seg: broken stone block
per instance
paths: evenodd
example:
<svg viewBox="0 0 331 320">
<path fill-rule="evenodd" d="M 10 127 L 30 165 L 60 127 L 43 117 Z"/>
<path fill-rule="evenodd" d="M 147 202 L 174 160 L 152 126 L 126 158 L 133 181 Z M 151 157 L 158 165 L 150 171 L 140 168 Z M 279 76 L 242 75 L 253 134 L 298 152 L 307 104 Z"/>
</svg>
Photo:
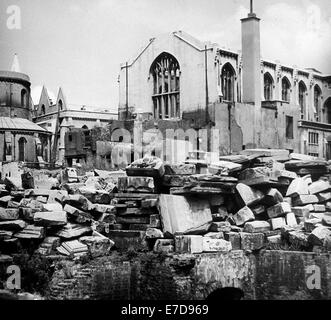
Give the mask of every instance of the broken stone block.
<svg viewBox="0 0 331 320">
<path fill-rule="evenodd" d="M 242 232 L 241 234 L 240 232 L 241 242 L 241 249 L 245 251 L 252 251 L 262 249 L 265 245 L 265 237 L 263 233 L 248 233 Z"/>
<path fill-rule="evenodd" d="M 12 220 L 10 221 L 1 221 L 0 224 L 0 230 L 15 231 L 23 229 L 26 227 L 26 223 L 22 220 Z"/>
<path fill-rule="evenodd" d="M 149 216 L 117 216 L 116 221 L 121 224 L 149 224 L 150 221 Z"/>
<path fill-rule="evenodd" d="M 296 217 L 307 217 L 309 214 L 310 213 L 309 208 L 305 207 L 292 207 L 292 209 L 291 209 L 293 213 L 294 213 Z"/>
<path fill-rule="evenodd" d="M 296 178 L 298 179 L 293 180 L 289 186 L 286 195 L 286 197 L 293 197 L 301 195 L 307 195 L 309 194 L 308 183 L 305 179 L 301 178 Z"/>
<path fill-rule="evenodd" d="M 203 237 L 203 252 L 228 252 L 232 250 L 232 247 L 231 242 L 221 239 L 216 239 L 205 237 Z"/>
<path fill-rule="evenodd" d="M 69 195 L 63 203 L 71 205 L 81 210 L 86 211 L 90 211 L 94 209 L 95 205 L 90 202 L 87 198 L 82 195 L 78 194 L 74 194 L 76 195 Z"/>
<path fill-rule="evenodd" d="M 34 221 L 36 225 L 40 225 L 48 227 L 51 226 L 62 226 L 66 224 L 67 222 L 67 216 L 65 211 L 54 211 L 52 212 L 36 212 L 34 216 Z"/>
<path fill-rule="evenodd" d="M 212 221 L 212 217 L 208 201 L 194 198 L 181 196 L 162 194 L 159 199 L 159 210 L 162 222 L 164 233 L 174 234 L 176 232 L 186 233 L 190 232 L 201 233 L 205 233 L 209 228 Z"/>
<path fill-rule="evenodd" d="M 245 207 L 241 209 L 233 216 L 236 225 L 238 226 L 242 226 L 243 225 L 247 222 L 252 221 L 256 218 L 250 208 L 246 207 Z"/>
<path fill-rule="evenodd" d="M 324 240 L 323 247 L 324 247 L 329 251 L 331 251 L 331 236 L 327 235 Z"/>
<path fill-rule="evenodd" d="M 322 219 L 323 224 L 328 225 L 326 226 L 331 226 L 331 212 L 325 212 Z"/>
<path fill-rule="evenodd" d="M 3 220 L 15 220 L 19 219 L 19 209 L 8 209 L 0 208 L 0 221 Z"/>
<path fill-rule="evenodd" d="M 323 226 L 318 226 L 320 227 L 317 227 L 312 231 L 308 237 L 308 241 L 313 245 L 322 246 L 324 241 L 326 237 L 330 237 L 331 235 L 331 230 Z"/>
<path fill-rule="evenodd" d="M 286 219 L 283 217 L 277 217 L 279 218 L 274 218 L 270 220 L 271 225 L 272 229 L 272 230 L 276 230 L 280 229 L 286 225 Z"/>
<path fill-rule="evenodd" d="M 67 223 L 65 226 L 55 233 L 55 235 L 65 239 L 79 238 L 78 237 L 92 233 L 92 228 L 89 226 L 83 226 L 76 224 Z"/>
<path fill-rule="evenodd" d="M 232 250 L 241 250 L 241 239 L 240 232 L 231 232 L 224 233 L 224 239 L 230 242 L 232 247 Z"/>
<path fill-rule="evenodd" d="M 224 239 L 224 233 L 222 232 L 210 232 L 206 234 L 205 233 L 204 237 L 208 237 L 214 239 Z"/>
<path fill-rule="evenodd" d="M 306 248 L 309 246 L 308 239 L 308 235 L 303 232 L 303 231 L 298 230 L 288 231 L 288 240 L 290 244 L 296 247 L 301 247 Z"/>
<path fill-rule="evenodd" d="M 13 200 L 13 197 L 9 195 L 5 196 L 4 196 L 0 198 L 0 205 L 4 207 L 7 207 L 9 201 Z"/>
<path fill-rule="evenodd" d="M 46 198 L 48 197 L 42 196 L 37 196 L 36 200 L 44 204 L 46 204 L 48 199 Z"/>
<path fill-rule="evenodd" d="M 318 203 L 318 199 L 316 195 L 299 195 L 293 199 L 293 205 L 296 206 L 302 206 L 310 204 L 314 204 Z"/>
<path fill-rule="evenodd" d="M 237 193 L 238 191 L 239 199 L 241 200 L 241 204 L 244 206 L 248 206 L 256 204 L 261 201 L 264 196 L 264 195 L 261 191 L 252 189 L 252 188 L 242 183 L 238 183 L 236 187 Z"/>
<path fill-rule="evenodd" d="M 75 240 L 71 241 L 63 242 L 61 246 L 56 249 L 62 254 L 69 256 L 78 257 L 84 255 L 88 253 L 88 246 L 85 244 L 84 244 L 77 240 Z"/>
<path fill-rule="evenodd" d="M 76 217 L 76 221 L 79 223 L 83 223 L 88 222 L 93 220 L 93 216 L 91 214 L 78 209 L 70 205 L 66 204 L 63 210 L 66 212 L 70 215 Z"/>
<path fill-rule="evenodd" d="M 309 211 L 310 212 L 314 211 L 314 207 L 313 204 L 309 204 L 304 206 L 303 207 L 303 208 L 307 208 Z"/>
<path fill-rule="evenodd" d="M 293 180 L 298 178 L 297 174 L 295 172 L 284 170 L 280 170 L 277 174 L 277 175 L 279 178 L 283 178 Z"/>
<path fill-rule="evenodd" d="M 281 245 L 282 243 L 281 235 L 273 235 L 275 236 L 271 236 L 267 237 L 267 241 L 269 244 L 276 245 Z"/>
<path fill-rule="evenodd" d="M 19 202 L 13 201 L 9 201 L 7 207 L 12 209 L 19 208 L 19 204 L 20 206 Z"/>
<path fill-rule="evenodd" d="M 54 253 L 56 249 L 56 248 L 60 246 L 61 242 L 59 237 L 46 237 L 41 244 L 37 250 L 37 252 L 43 255 L 50 255 Z"/>
<path fill-rule="evenodd" d="M 115 214 L 116 213 L 116 209 L 115 206 L 102 204 L 95 204 L 94 209 L 95 212 L 102 213 L 111 213 Z"/>
<path fill-rule="evenodd" d="M 164 253 L 169 253 L 174 252 L 174 245 L 175 243 L 173 239 L 157 239 L 154 245 L 153 250 L 154 252 L 159 253 L 163 252 Z"/>
<path fill-rule="evenodd" d="M 244 232 L 249 233 L 262 233 L 266 231 L 270 231 L 270 224 L 266 221 L 254 221 L 250 222 L 247 222 L 244 227 Z"/>
<path fill-rule="evenodd" d="M 148 245 L 145 240 L 145 231 L 131 230 L 110 230 L 106 237 L 108 237 L 115 242 L 115 247 L 118 249 L 122 250 L 126 250 L 130 247 L 131 247 L 137 250 L 143 250 L 148 249 Z"/>
<path fill-rule="evenodd" d="M 229 222 L 225 221 L 226 222 L 213 222 L 210 227 L 209 231 L 212 232 L 227 232 L 231 231 L 231 226 Z"/>
<path fill-rule="evenodd" d="M 14 237 L 21 239 L 41 239 L 45 237 L 45 231 L 44 227 L 40 227 L 32 225 L 29 225 L 22 230 L 14 234 Z"/>
<path fill-rule="evenodd" d="M 251 209 L 254 215 L 257 216 L 264 214 L 266 211 L 266 209 L 264 205 L 258 205 L 251 208 Z"/>
<path fill-rule="evenodd" d="M 264 196 L 263 203 L 268 206 L 273 206 L 284 201 L 282 194 L 276 189 L 272 188 L 266 193 L 266 195 Z"/>
<path fill-rule="evenodd" d="M 118 184 L 118 190 L 121 192 L 131 192 L 150 193 L 155 193 L 155 189 L 154 180 L 152 177 L 141 177 L 136 176 L 132 177 L 119 177 Z"/>
<path fill-rule="evenodd" d="M 115 215 L 111 213 L 103 213 L 101 217 L 97 220 L 100 222 L 104 223 L 115 224 L 116 222 L 116 215 Z"/>
<path fill-rule="evenodd" d="M 155 239 L 164 238 L 163 232 L 159 229 L 155 228 L 148 228 L 146 231 L 146 239 Z"/>
<path fill-rule="evenodd" d="M 322 212 L 310 212 L 308 218 L 309 219 L 319 219 L 321 222 L 324 216 L 324 213 Z"/>
<path fill-rule="evenodd" d="M 175 238 L 175 251 L 178 253 L 202 253 L 203 251 L 203 237 L 198 235 L 176 235 Z"/>
<path fill-rule="evenodd" d="M 314 211 L 317 212 L 325 212 L 326 210 L 325 205 L 317 204 L 312 205 L 314 206 Z"/>
<path fill-rule="evenodd" d="M 102 234 L 95 233 L 95 235 L 81 237 L 79 240 L 81 243 L 86 244 L 91 255 L 94 258 L 107 255 L 112 247 L 113 247 L 115 243 L 113 241 L 106 237 L 101 235 Z"/>
<path fill-rule="evenodd" d="M 330 200 L 331 200 L 331 192 L 322 192 L 324 193 L 320 193 L 316 194 L 320 203 L 326 202 Z"/>
<path fill-rule="evenodd" d="M 195 164 L 165 164 L 164 169 L 165 167 L 165 174 L 170 175 L 194 175 L 196 172 L 196 168 Z"/>
<path fill-rule="evenodd" d="M 315 218 L 313 219 L 306 219 L 304 223 L 304 227 L 307 232 L 311 232 L 315 229 L 317 224 L 321 223 L 321 219 Z"/>
<path fill-rule="evenodd" d="M 0 230 L 0 240 L 7 240 L 11 238 L 13 234 L 13 231 L 8 231 Z"/>
<path fill-rule="evenodd" d="M 284 216 L 286 214 L 291 212 L 291 208 L 289 204 L 285 202 L 284 202 L 277 204 L 267 209 L 268 217 L 272 219 L 280 216 Z"/>
<path fill-rule="evenodd" d="M 309 185 L 309 190 L 310 194 L 316 194 L 328 191 L 330 189 L 330 185 L 329 181 L 318 180 L 320 181 L 316 181 Z"/>
<path fill-rule="evenodd" d="M 292 211 L 291 213 L 287 213 L 286 216 L 286 223 L 288 226 L 295 227 L 297 226 L 297 221 L 294 213 Z"/>
<path fill-rule="evenodd" d="M 63 211 L 63 207 L 62 204 L 58 203 L 47 203 L 43 205 L 44 212 L 45 211 L 51 211 L 49 212 L 56 211 Z"/>
</svg>

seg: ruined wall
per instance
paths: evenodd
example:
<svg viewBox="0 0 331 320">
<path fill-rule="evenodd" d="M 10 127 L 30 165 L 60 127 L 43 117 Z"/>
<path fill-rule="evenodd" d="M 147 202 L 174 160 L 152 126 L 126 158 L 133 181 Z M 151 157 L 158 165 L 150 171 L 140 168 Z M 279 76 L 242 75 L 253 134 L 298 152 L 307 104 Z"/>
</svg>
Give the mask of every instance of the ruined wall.
<svg viewBox="0 0 331 320">
<path fill-rule="evenodd" d="M 313 253 L 282 251 L 265 251 L 254 254 L 238 250 L 227 253 L 208 253 L 192 255 L 186 254 L 165 256 L 150 253 L 138 255 L 130 258 L 124 255 L 99 258 L 81 267 L 76 266 L 69 272 L 58 271 L 53 276 L 50 288 L 49 297 L 53 299 L 121 299 L 142 300 L 179 299 L 198 300 L 205 299 L 214 291 L 221 288 L 237 288 L 243 291 L 245 300 L 258 299 L 331 299 L 331 272 L 330 255 Z M 309 289 L 307 285 L 309 276 L 311 276 L 309 266 L 318 266 L 321 271 L 321 289 Z"/>
</svg>

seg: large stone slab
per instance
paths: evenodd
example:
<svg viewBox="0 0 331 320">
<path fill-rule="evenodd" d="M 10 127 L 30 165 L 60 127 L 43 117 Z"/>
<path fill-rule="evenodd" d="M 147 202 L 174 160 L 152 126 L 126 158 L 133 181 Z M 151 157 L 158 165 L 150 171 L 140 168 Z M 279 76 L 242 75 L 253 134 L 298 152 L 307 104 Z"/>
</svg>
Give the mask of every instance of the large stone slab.
<svg viewBox="0 0 331 320">
<path fill-rule="evenodd" d="M 309 186 L 309 190 L 310 194 L 316 194 L 324 192 L 329 191 L 330 187 L 330 185 L 329 181 L 327 181 L 319 180 L 314 182 L 310 185 Z"/>
<path fill-rule="evenodd" d="M 168 233 L 173 235 L 175 232 L 186 233 L 203 233 L 207 231 L 212 221 L 212 217 L 208 201 L 190 197 L 162 194 L 159 199 L 159 210 L 163 226 L 163 232 Z"/>
<path fill-rule="evenodd" d="M 26 227 L 26 223 L 22 220 L 12 220 L 10 221 L 1 221 L 0 224 L 0 230 L 15 231 L 23 229 Z"/>
<path fill-rule="evenodd" d="M 45 237 L 45 228 L 32 225 L 28 225 L 27 227 L 20 231 L 14 234 L 15 239 L 16 238 L 23 239 L 41 239 Z"/>
<path fill-rule="evenodd" d="M 76 238 L 92 233 L 92 228 L 89 226 L 84 226 L 76 224 L 67 223 L 66 225 L 55 233 L 55 235 L 65 239 L 69 239 Z"/>
<path fill-rule="evenodd" d="M 149 193 L 153 193 L 156 191 L 154 183 L 154 179 L 151 177 L 143 177 L 135 176 L 133 177 L 120 177 L 118 181 L 118 190 L 121 192 L 136 192 Z"/>
<path fill-rule="evenodd" d="M 110 249 L 114 246 L 115 242 L 110 239 L 100 234 L 95 232 L 94 235 L 90 236 L 85 236 L 80 238 L 79 241 L 87 245 L 89 251 L 92 257 L 95 258 L 100 256 L 104 256 L 109 254 Z"/>
<path fill-rule="evenodd" d="M 175 243 L 173 239 L 157 239 L 154 245 L 153 250 L 154 252 L 159 253 L 163 252 L 164 253 L 169 253 L 174 252 L 175 248 Z"/>
<path fill-rule="evenodd" d="M 274 230 L 278 230 L 285 226 L 286 224 L 286 219 L 283 217 L 277 217 L 279 218 L 274 218 L 270 220 L 271 226 L 273 231 Z"/>
<path fill-rule="evenodd" d="M 48 227 L 51 226 L 62 226 L 66 224 L 67 222 L 67 215 L 65 211 L 55 211 L 53 212 L 36 212 L 34 216 L 34 221 L 36 225 L 40 225 Z"/>
<path fill-rule="evenodd" d="M 326 238 L 331 236 L 331 230 L 323 226 L 319 226 L 314 229 L 308 237 L 308 241 L 313 245 L 315 245 L 322 246 L 324 241 Z"/>
<path fill-rule="evenodd" d="M 137 250 L 144 250 L 148 249 L 148 245 L 145 239 L 145 231 L 131 230 L 110 230 L 106 237 L 109 237 L 113 242 L 114 240 L 115 246 L 116 248 L 122 250 L 128 250 L 129 247 L 133 248 Z"/>
</svg>

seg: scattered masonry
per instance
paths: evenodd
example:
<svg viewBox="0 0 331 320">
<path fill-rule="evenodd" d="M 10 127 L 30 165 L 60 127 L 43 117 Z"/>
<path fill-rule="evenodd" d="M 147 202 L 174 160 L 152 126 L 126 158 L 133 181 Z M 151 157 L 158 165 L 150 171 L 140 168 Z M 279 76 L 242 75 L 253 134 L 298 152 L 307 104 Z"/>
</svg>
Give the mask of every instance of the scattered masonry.
<svg viewBox="0 0 331 320">
<path fill-rule="evenodd" d="M 22 174 L 22 183 L 6 178 L 0 186 L 0 256 L 9 257 L 27 248 L 34 248 L 36 253 L 56 258 L 75 259 L 85 255 L 94 258 L 110 254 L 112 250 L 122 250 L 150 251 L 167 254 L 176 253 L 228 252 L 234 250 L 254 251 L 263 249 L 276 250 L 317 251 L 321 252 L 330 250 L 331 236 L 331 166 L 329 162 L 306 157 L 300 161 L 301 155 L 292 155 L 292 160 L 287 150 L 245 150 L 241 156 L 229 156 L 216 164 L 211 164 L 211 171 L 204 161 L 196 160 L 177 165 L 165 164 L 157 157 L 147 157 L 135 162 L 124 171 L 95 171 L 79 177 L 74 169 L 68 168 L 56 176 L 57 182 L 52 184 L 52 189 L 38 188 L 38 183 L 29 177 L 28 182 L 26 173 Z"/>
</svg>

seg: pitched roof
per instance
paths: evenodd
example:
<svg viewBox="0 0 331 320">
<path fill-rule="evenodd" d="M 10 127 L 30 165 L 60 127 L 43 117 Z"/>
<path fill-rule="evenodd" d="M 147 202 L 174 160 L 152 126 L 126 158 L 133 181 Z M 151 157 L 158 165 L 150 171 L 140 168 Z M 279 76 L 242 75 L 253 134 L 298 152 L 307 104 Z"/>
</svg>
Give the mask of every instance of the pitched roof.
<svg viewBox="0 0 331 320">
<path fill-rule="evenodd" d="M 47 130 L 36 124 L 26 119 L 20 118 L 19 118 L 0 117 L 0 131 L 3 130 L 10 130 L 21 131 L 19 130 L 25 131 L 44 132 L 48 132 Z"/>
</svg>

